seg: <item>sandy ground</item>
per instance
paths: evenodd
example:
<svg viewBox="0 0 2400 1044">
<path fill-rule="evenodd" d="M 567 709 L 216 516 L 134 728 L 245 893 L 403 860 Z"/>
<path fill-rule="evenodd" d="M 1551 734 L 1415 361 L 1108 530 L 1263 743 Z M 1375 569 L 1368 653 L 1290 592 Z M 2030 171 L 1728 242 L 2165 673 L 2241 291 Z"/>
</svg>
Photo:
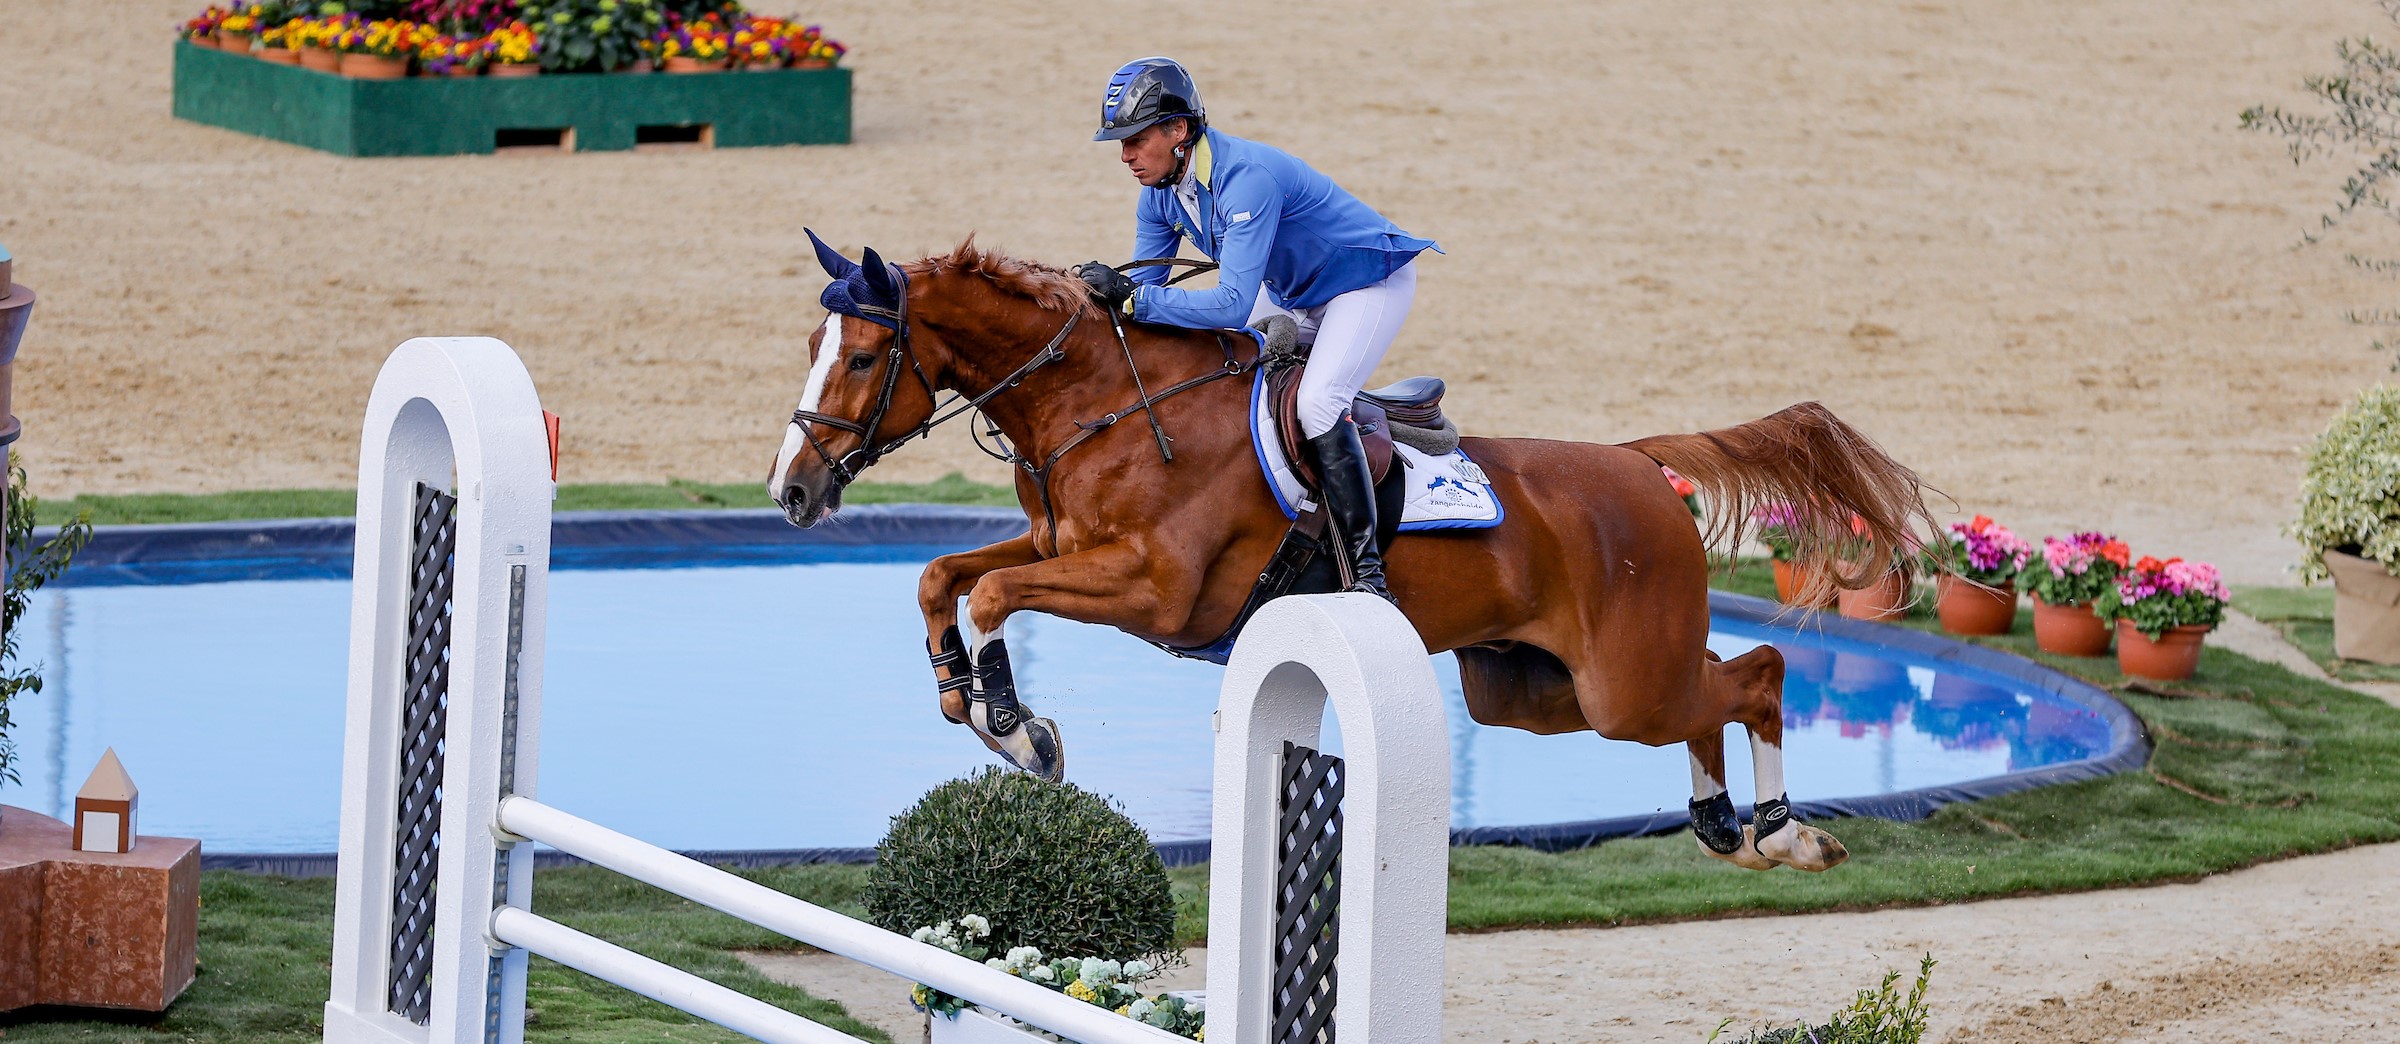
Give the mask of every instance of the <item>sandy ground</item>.
<svg viewBox="0 0 2400 1044">
<path fill-rule="evenodd" d="M 1699 1043 L 1727 1017 L 1735 1020 L 1728 1033 L 1822 1018 L 1891 969 L 1913 978 L 1920 955 L 1939 959 L 1929 996 L 1932 1044 L 2167 1044 L 2188 1041 L 2400 1041 L 2400 947 L 2386 926 L 2400 915 L 2400 844 L 2385 844 L 2250 868 L 2191 883 L 1870 912 L 1739 919 L 1606 929 L 1532 930 L 1450 935 L 1447 939 L 1445 1039 L 1478 1044 L 1573 1044 L 1646 1041 Z M 745 954 L 762 973 L 832 999 L 905 1044 L 921 1041 L 924 1016 L 907 1006 L 907 983 L 847 959 L 809 952 Z M 2210 640 L 2321 679 L 2323 673 L 2265 624 L 2236 613 Z M 1188 965 L 1156 981 L 1157 989 L 1203 989 L 1204 947 L 1187 951 Z M 2357 686 L 2400 706 L 2400 685 Z"/>
<path fill-rule="evenodd" d="M 1606 929 L 1522 931 L 1448 936 L 1444 1039 L 1479 1044 L 1575 1044 L 1646 1041 L 1700 1044 L 1724 1017 L 1737 1020 L 1727 1034 L 1825 1016 L 1891 968 L 1913 977 L 1920 954 L 1939 959 L 1928 995 L 1936 1044 L 2160 1044 L 2183 1041 L 2400 1041 L 2400 947 L 2386 927 L 2400 912 L 2400 845 L 2381 845 L 2234 872 L 2192 884 L 1910 909 Z M 830 954 L 758 954 L 748 958 L 770 976 L 830 997 L 906 1044 L 921 1040 L 922 1015 L 907 1009 L 905 982 Z M 1166 987 L 1200 988 L 1201 952 L 1192 950 L 1193 964 Z"/>
<path fill-rule="evenodd" d="M 1297 150 L 1449 255 L 1427 261 L 1417 310 L 1382 374 L 1452 377 L 1454 411 L 1472 431 L 1611 440 L 1735 423 L 1804 398 L 1821 398 L 1953 495 L 2024 530 L 2108 526 L 2150 551 L 2221 559 L 2236 580 L 2274 581 L 2291 555 L 2276 533 L 2296 490 L 2297 450 L 2347 396 L 2385 371 L 2341 309 L 2374 299 L 2332 248 L 2293 250 L 2348 168 L 2290 165 L 2273 140 L 2234 129 L 2250 102 L 2302 103 L 2299 80 L 2330 67 L 2334 39 L 2381 25 L 2364 0 L 2023 0 L 1742 3 L 1732 0 L 1219 2 L 1203 8 L 817 0 L 806 13 L 855 46 L 857 143 L 848 147 L 356 161 L 171 120 L 166 32 L 197 0 L 0 0 L 0 235 L 43 298 L 17 379 L 26 455 L 45 492 L 198 490 L 352 482 L 357 418 L 379 358 L 411 334 L 478 332 L 503 336 L 525 353 L 549 405 L 567 417 L 570 480 L 740 479 L 764 473 L 803 371 L 795 344 L 820 313 L 800 225 L 906 257 L 950 246 L 966 234 L 1059 264 L 1125 254 L 1134 186 L 1089 134 L 1097 85 L 1125 57 L 1171 51 L 1196 69 L 1220 126 Z M 954 437 L 887 461 L 879 478 L 1002 474 Z M 87 39 L 92 24 L 156 28 L 161 44 L 94 60 Z"/>
</svg>

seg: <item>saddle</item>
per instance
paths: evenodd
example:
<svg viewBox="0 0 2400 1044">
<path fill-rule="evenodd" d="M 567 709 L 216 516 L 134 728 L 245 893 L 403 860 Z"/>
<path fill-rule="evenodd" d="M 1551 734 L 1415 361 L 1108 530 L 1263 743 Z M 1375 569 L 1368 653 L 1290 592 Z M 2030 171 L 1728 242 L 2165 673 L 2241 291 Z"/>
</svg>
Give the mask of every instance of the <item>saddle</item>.
<svg viewBox="0 0 2400 1044">
<path fill-rule="evenodd" d="M 1395 440 L 1433 456 L 1448 454 L 1458 446 L 1458 431 L 1443 414 L 1440 403 L 1447 386 L 1438 377 L 1418 376 L 1357 395 L 1350 412 L 1360 432 L 1373 479 L 1380 487 L 1392 467 Z M 1297 344 L 1297 326 L 1288 316 L 1271 315 L 1255 325 L 1267 338 L 1264 350 L 1269 408 L 1279 442 L 1295 473 L 1312 492 L 1320 487 L 1320 480 L 1298 419 L 1298 390 L 1309 346 Z"/>
</svg>

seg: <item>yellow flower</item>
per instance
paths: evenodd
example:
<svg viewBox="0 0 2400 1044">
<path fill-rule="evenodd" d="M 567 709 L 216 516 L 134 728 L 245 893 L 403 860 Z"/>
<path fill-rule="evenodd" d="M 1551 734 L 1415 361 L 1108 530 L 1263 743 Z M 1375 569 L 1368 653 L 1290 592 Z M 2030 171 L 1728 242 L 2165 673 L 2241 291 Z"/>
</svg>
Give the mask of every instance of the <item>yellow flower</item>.
<svg viewBox="0 0 2400 1044">
<path fill-rule="evenodd" d="M 1082 1001 L 1091 1002 L 1097 998 L 1096 992 L 1079 979 L 1069 985 L 1064 992 L 1068 995 Z"/>
</svg>

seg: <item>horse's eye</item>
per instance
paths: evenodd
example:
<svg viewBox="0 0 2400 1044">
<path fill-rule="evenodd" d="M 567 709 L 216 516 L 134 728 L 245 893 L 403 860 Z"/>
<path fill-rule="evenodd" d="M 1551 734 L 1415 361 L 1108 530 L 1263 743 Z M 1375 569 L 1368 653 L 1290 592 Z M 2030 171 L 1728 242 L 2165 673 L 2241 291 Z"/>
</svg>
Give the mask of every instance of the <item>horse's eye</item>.
<svg viewBox="0 0 2400 1044">
<path fill-rule="evenodd" d="M 872 354 L 860 353 L 852 356 L 848 364 L 849 369 L 854 372 L 863 372 L 872 368 L 876 359 Z"/>
</svg>

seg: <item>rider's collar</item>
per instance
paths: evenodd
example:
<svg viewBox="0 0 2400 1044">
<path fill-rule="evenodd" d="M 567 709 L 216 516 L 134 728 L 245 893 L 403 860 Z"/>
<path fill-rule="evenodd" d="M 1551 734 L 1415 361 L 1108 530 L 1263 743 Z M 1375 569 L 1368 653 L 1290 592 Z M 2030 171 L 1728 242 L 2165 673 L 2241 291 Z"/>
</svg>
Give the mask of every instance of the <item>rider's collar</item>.
<svg viewBox="0 0 2400 1044">
<path fill-rule="evenodd" d="M 1187 176 L 1194 178 L 1202 186 L 1213 190 L 1213 154 L 1210 143 L 1210 136 L 1205 129 L 1197 139 L 1188 167 Z"/>
<path fill-rule="evenodd" d="M 905 275 L 897 266 L 884 262 L 870 247 L 864 251 L 863 263 L 852 262 L 825 243 L 812 230 L 804 229 L 812 243 L 821 266 L 833 280 L 822 293 L 820 302 L 829 312 L 861 319 L 898 331 L 900 327 L 899 312 L 906 285 Z"/>
</svg>

